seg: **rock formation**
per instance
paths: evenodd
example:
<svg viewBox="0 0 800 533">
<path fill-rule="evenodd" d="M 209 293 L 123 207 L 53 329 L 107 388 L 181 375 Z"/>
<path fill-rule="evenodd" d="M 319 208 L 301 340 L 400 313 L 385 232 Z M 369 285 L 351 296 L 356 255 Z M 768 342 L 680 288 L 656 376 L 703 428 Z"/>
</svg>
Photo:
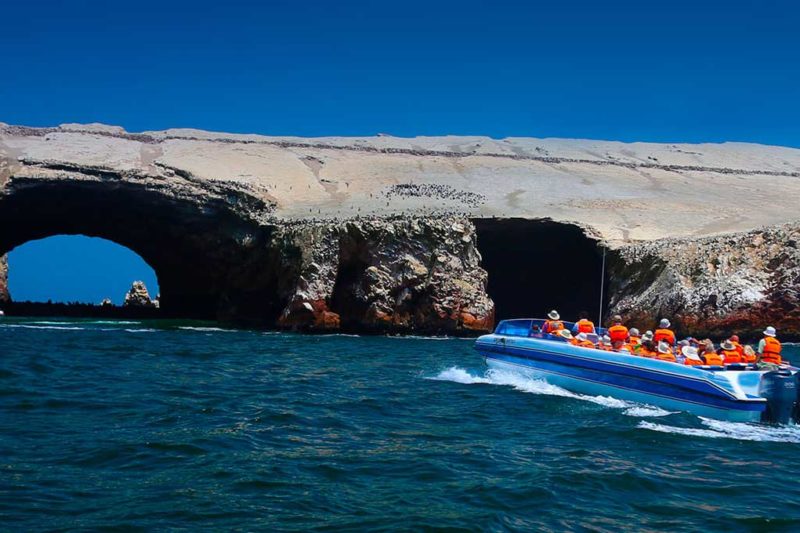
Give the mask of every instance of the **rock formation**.
<svg viewBox="0 0 800 533">
<path fill-rule="evenodd" d="M 125 296 L 123 306 L 128 307 L 156 307 L 149 295 L 149 293 L 143 281 L 134 281 L 131 287 Z"/>
<path fill-rule="evenodd" d="M 0 255 L 0 304 L 10 301 L 10 296 L 8 291 L 7 274 L 8 271 L 7 258 L 5 255 Z"/>
<path fill-rule="evenodd" d="M 186 130 L 134 133 L 103 125 L 63 125 L 52 129 L 0 125 L 0 255 L 29 240 L 65 233 L 108 238 L 137 252 L 157 271 L 163 296 L 159 301 L 165 316 L 217 318 L 261 326 L 321 330 L 467 332 L 487 330 L 496 317 L 539 313 L 549 308 L 598 310 L 601 261 L 606 250 L 609 308 L 647 321 L 660 314 L 676 315 L 687 331 L 711 331 L 763 322 L 765 316 L 785 330 L 798 331 L 796 256 L 794 201 L 800 194 L 800 150 L 739 143 L 688 145 L 545 139 L 491 139 L 482 137 L 396 138 L 391 136 L 311 139 L 228 134 Z M 4 265 L 0 263 L 0 299 L 4 296 Z M 714 208 L 720 204 L 743 207 L 734 210 Z"/>
</svg>

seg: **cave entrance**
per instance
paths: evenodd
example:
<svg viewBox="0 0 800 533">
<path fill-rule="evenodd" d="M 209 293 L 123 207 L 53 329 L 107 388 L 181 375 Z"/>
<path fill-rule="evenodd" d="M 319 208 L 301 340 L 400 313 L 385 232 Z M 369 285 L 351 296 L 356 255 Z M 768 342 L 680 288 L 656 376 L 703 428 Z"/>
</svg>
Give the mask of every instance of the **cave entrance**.
<svg viewBox="0 0 800 533">
<path fill-rule="evenodd" d="M 8 258 L 9 269 L 8 290 L 14 297 L 10 312 L 23 315 L 120 315 L 157 316 L 159 287 L 155 271 L 137 254 L 130 249 L 105 239 L 88 237 L 84 235 L 59 235 L 26 242 L 10 251 Z M 123 310 L 127 292 L 135 281 L 141 281 L 146 291 L 138 292 Z"/>
<path fill-rule="evenodd" d="M 591 320 L 596 321 L 600 310 L 601 277 L 603 253 L 597 242 L 587 237 L 579 226 L 545 220 L 505 219 L 476 219 L 477 245 L 482 257 L 482 266 L 488 273 L 488 293 L 495 303 L 497 320 L 519 317 L 544 317 L 550 309 L 557 309 L 564 320 L 575 321 L 582 310 L 588 312 Z M 603 308 L 607 309 L 608 298 L 604 297 Z"/>
</svg>

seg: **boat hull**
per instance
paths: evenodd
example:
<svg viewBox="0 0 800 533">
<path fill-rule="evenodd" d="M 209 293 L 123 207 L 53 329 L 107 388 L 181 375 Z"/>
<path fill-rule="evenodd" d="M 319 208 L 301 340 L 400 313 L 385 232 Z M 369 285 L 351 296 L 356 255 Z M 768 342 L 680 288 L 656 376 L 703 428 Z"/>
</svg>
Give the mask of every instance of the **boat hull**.
<svg viewBox="0 0 800 533">
<path fill-rule="evenodd" d="M 662 361 L 641 358 L 617 353 L 577 347 L 554 341 L 489 335 L 480 338 L 475 347 L 485 358 L 491 368 L 515 372 L 534 379 L 541 379 L 570 391 L 591 395 L 601 395 L 654 406 L 673 411 L 686 411 L 700 416 L 738 422 L 759 422 L 766 407 L 765 400 L 744 392 L 737 381 L 743 372 L 713 372 Z"/>
</svg>

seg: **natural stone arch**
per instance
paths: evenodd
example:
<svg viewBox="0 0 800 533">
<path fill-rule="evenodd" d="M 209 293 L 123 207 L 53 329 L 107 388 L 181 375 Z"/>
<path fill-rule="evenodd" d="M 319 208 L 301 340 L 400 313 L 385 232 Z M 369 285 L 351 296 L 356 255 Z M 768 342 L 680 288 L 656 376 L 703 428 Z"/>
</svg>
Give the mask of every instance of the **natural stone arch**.
<svg viewBox="0 0 800 533">
<path fill-rule="evenodd" d="M 0 256 L 28 241 L 61 234 L 79 234 L 106 239 L 126 247 L 138 254 L 156 271 L 161 289 L 161 305 L 165 316 L 200 318 L 221 318 L 255 301 L 262 307 L 271 290 L 269 276 L 253 276 L 247 266 L 263 262 L 269 230 L 236 212 L 231 203 L 232 197 L 223 198 L 209 194 L 186 196 L 173 187 L 141 185 L 103 175 L 101 179 L 15 179 L 8 183 L 0 200 Z"/>
</svg>

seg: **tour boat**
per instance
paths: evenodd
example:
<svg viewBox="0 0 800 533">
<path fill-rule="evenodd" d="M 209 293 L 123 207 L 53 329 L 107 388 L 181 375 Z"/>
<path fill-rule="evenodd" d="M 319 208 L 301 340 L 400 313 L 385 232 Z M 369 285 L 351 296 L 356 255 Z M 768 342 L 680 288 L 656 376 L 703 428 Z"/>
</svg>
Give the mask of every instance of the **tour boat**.
<svg viewBox="0 0 800 533">
<path fill-rule="evenodd" d="M 536 319 L 501 320 L 494 333 L 477 338 L 475 349 L 485 358 L 489 368 L 513 371 L 578 393 L 607 396 L 677 411 L 686 411 L 700 416 L 731 421 L 746 422 L 764 421 L 785 423 L 798 418 L 798 369 L 787 366 L 772 371 L 758 370 L 754 365 L 692 366 L 636 356 L 630 354 L 576 346 L 561 338 L 541 333 L 544 320 Z M 571 330 L 572 324 L 564 323 Z"/>
</svg>

